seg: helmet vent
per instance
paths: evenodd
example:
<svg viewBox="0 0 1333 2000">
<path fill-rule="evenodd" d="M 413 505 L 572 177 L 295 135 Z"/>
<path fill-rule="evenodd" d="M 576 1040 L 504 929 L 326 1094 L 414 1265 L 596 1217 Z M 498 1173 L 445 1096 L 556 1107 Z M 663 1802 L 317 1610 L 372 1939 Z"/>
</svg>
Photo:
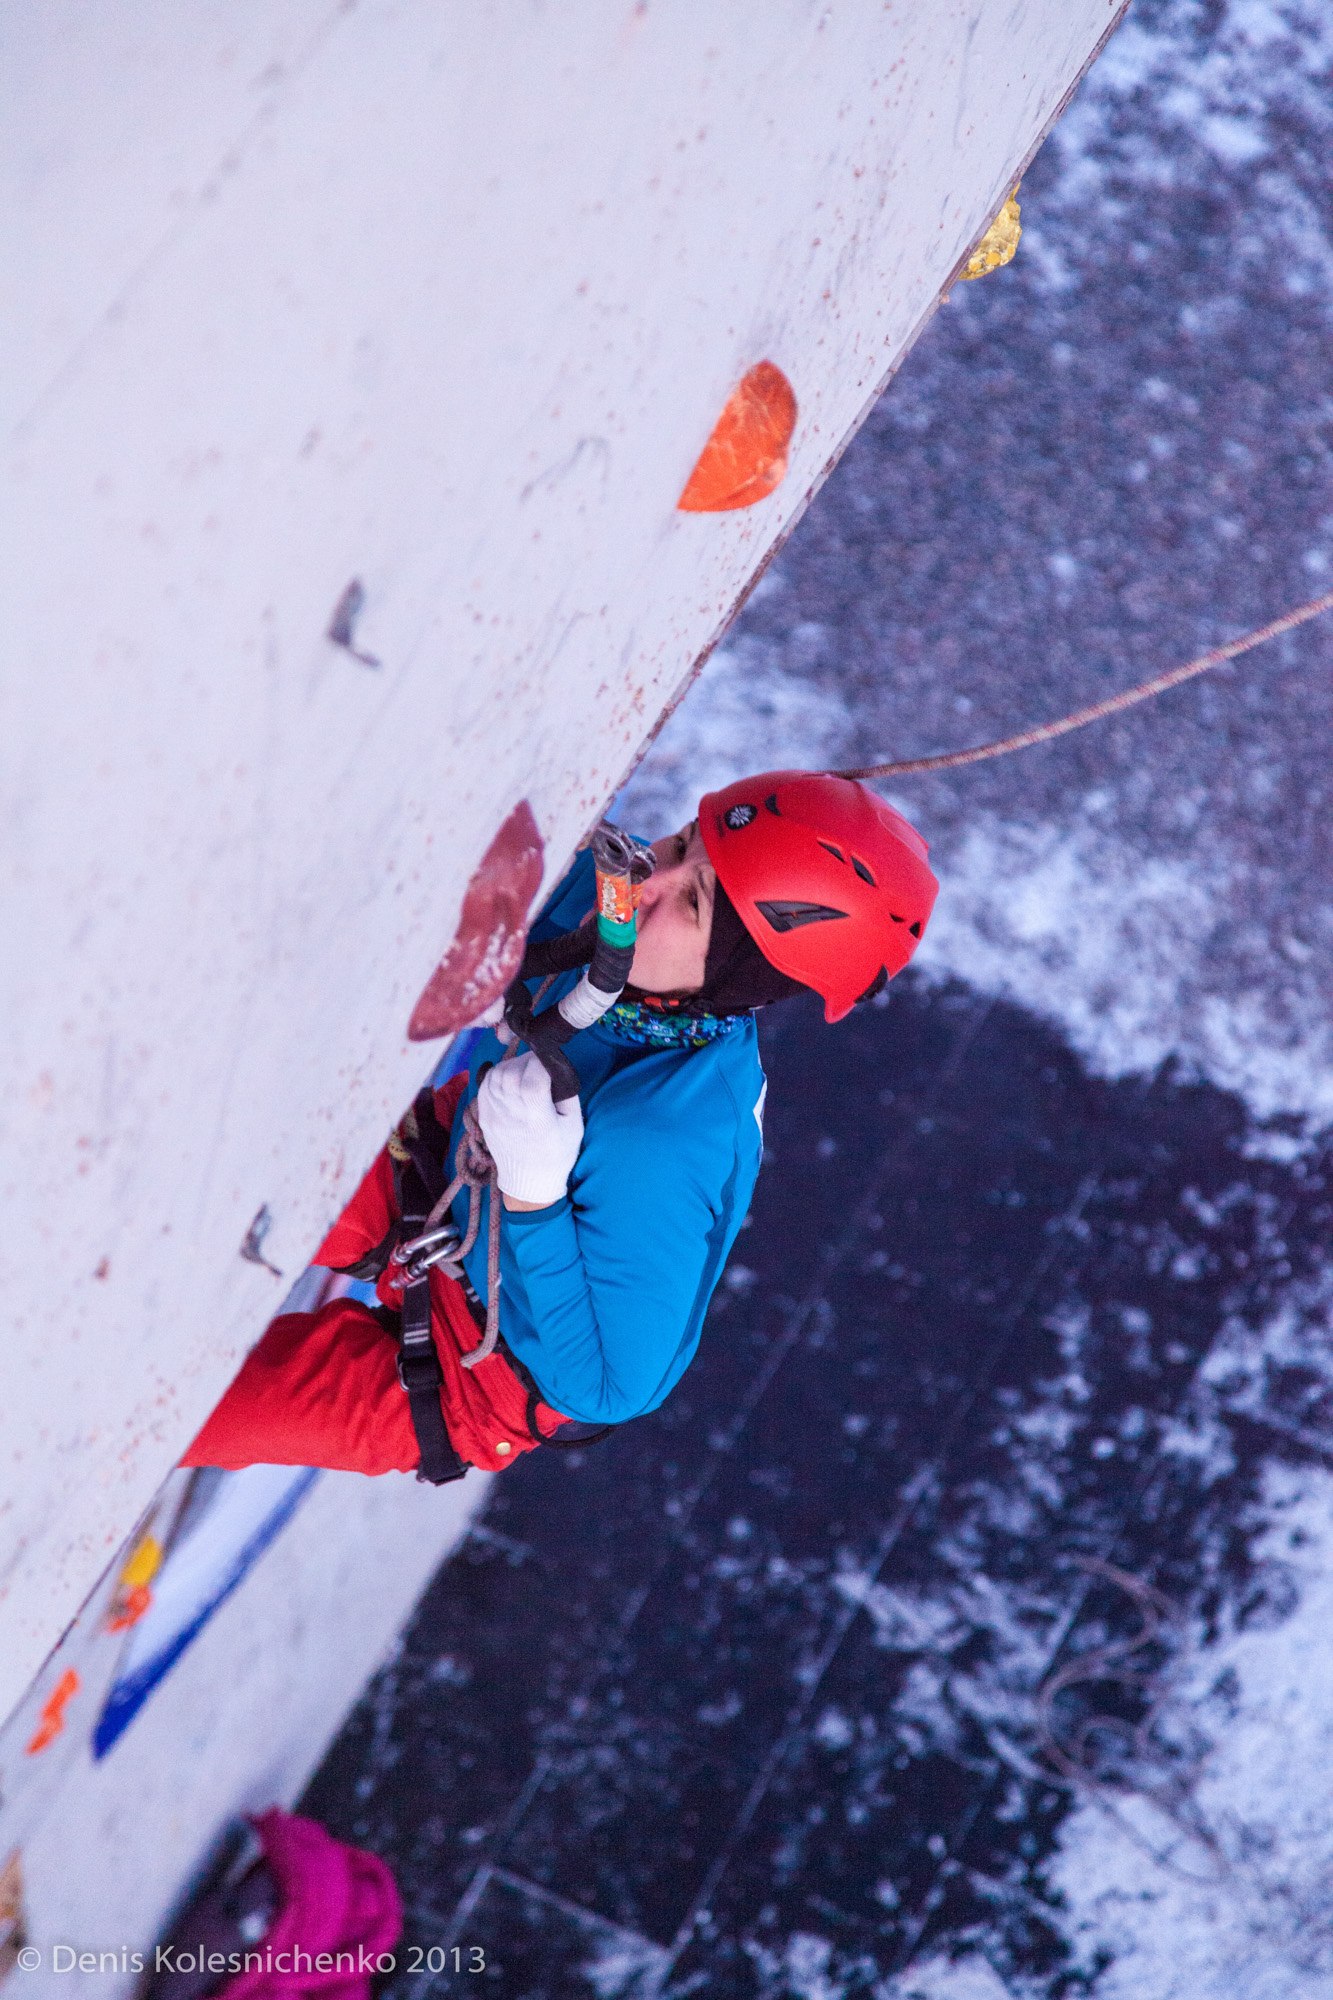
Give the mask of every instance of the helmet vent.
<svg viewBox="0 0 1333 2000">
<path fill-rule="evenodd" d="M 872 887 L 876 886 L 874 877 L 867 865 L 857 857 L 852 856 L 852 865 L 858 876 Z"/>
<path fill-rule="evenodd" d="M 845 918 L 846 912 L 815 903 L 795 901 L 760 901 L 756 906 L 771 928 L 780 933 L 785 933 L 809 924 Z"/>
<path fill-rule="evenodd" d="M 775 816 L 781 816 L 775 793 L 770 793 L 765 800 L 765 806 L 768 811 Z"/>
<path fill-rule="evenodd" d="M 835 845 L 827 841 L 820 839 L 817 844 L 845 865 L 846 858 L 842 851 Z"/>
<path fill-rule="evenodd" d="M 914 922 L 909 926 L 910 934 L 919 939 L 922 931 L 922 926 L 920 920 Z"/>
</svg>

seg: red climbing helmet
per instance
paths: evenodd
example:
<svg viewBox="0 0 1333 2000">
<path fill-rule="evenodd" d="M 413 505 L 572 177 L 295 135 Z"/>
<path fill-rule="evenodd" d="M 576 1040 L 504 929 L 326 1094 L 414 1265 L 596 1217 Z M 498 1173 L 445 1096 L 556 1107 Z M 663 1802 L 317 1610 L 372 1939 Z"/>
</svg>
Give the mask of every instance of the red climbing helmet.
<svg viewBox="0 0 1333 2000">
<path fill-rule="evenodd" d="M 903 968 L 913 955 L 933 908 L 939 886 L 927 862 L 927 843 L 901 815 L 861 783 L 829 773 L 778 770 L 743 779 L 700 799 L 699 828 L 712 867 L 754 942 L 770 964 L 823 997 L 827 1021 L 836 1022 Z"/>
</svg>

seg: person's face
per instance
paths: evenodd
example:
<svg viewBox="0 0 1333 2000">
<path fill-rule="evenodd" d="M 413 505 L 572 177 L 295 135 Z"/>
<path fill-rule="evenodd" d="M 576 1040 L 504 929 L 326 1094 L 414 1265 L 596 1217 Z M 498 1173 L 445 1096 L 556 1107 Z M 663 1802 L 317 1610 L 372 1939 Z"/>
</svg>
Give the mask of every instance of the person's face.
<svg viewBox="0 0 1333 2000">
<path fill-rule="evenodd" d="M 636 943 L 629 981 L 646 993 L 696 992 L 703 984 L 710 936 L 716 880 L 695 820 L 681 831 L 652 843 L 658 865 L 640 891 Z"/>
</svg>

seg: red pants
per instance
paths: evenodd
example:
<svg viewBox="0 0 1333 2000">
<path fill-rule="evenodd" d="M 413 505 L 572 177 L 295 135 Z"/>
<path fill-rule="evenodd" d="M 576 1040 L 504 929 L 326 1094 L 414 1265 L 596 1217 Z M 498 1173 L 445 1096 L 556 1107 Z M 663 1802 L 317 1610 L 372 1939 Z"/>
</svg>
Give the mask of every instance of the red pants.
<svg viewBox="0 0 1333 2000">
<path fill-rule="evenodd" d="M 236 1468 L 256 1463 L 307 1465 L 372 1474 L 415 1470 L 420 1459 L 407 1397 L 397 1378 L 397 1344 L 366 1306 L 340 1298 L 311 1313 L 286 1314 L 274 1320 L 182 1459 L 183 1465 Z M 504 1356 L 497 1352 L 470 1371 L 459 1359 L 482 1341 L 459 1284 L 437 1271 L 430 1272 L 432 1333 L 444 1376 L 440 1402 L 450 1440 L 461 1458 L 484 1469 L 501 1469 L 535 1444 L 528 1425 L 528 1392 Z M 382 1241 L 395 1215 L 392 1166 L 387 1149 L 380 1154 L 314 1260 L 335 1269 L 349 1266 Z M 437 1113 L 447 1131 L 466 1080 L 460 1076 L 436 1093 Z M 541 1402 L 536 1411 L 539 1427 L 549 1435 L 564 1419 Z M 389 1271 L 376 1287 L 386 1304 L 399 1305 Z"/>
</svg>

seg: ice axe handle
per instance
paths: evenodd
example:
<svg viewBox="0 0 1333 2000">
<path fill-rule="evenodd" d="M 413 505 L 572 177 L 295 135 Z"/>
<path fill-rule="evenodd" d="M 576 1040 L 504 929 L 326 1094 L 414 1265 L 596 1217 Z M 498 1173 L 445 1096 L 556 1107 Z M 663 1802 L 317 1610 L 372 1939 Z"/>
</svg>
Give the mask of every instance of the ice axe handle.
<svg viewBox="0 0 1333 2000">
<path fill-rule="evenodd" d="M 558 1106 L 578 1094 L 578 1076 L 563 1047 L 574 1034 L 591 1025 L 616 1002 L 629 979 L 635 949 L 637 893 L 656 865 L 653 851 L 605 821 L 594 830 L 591 842 L 596 873 L 597 903 L 592 939 L 579 934 L 562 950 L 563 940 L 552 941 L 554 950 L 530 949 L 524 963 L 527 973 L 537 969 L 534 960 L 550 960 L 540 968 L 552 976 L 568 950 L 570 964 L 591 961 L 580 985 L 556 1004 L 535 1015 L 522 973 L 507 991 L 505 1013 L 508 1029 L 535 1052 L 550 1076 L 553 1100 Z"/>
<path fill-rule="evenodd" d="M 594 829 L 591 844 L 596 874 L 597 907 L 596 942 L 588 977 L 591 984 L 613 1004 L 629 980 L 636 940 L 638 892 L 657 864 L 654 851 L 604 820 Z"/>
<path fill-rule="evenodd" d="M 520 979 L 509 988 L 506 1001 L 506 1021 L 512 1033 L 527 1044 L 538 1057 L 550 1077 L 553 1101 L 558 1105 L 578 1094 L 578 1075 L 563 1046 L 576 1032 L 555 1007 L 549 1007 L 539 1015 L 533 1015 L 531 997 Z"/>
<path fill-rule="evenodd" d="M 627 835 L 607 821 L 603 821 L 593 830 L 591 845 L 596 872 L 598 929 L 611 943 L 632 945 L 639 889 L 656 867 L 656 857 L 653 849 Z"/>
</svg>

